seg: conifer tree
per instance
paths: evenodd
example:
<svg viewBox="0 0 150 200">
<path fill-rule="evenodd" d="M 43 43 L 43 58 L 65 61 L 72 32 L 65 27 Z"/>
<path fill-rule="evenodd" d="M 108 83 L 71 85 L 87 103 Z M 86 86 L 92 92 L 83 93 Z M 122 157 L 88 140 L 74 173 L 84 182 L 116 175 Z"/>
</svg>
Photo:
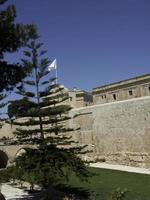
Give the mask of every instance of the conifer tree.
<svg viewBox="0 0 150 200">
<path fill-rule="evenodd" d="M 84 178 L 88 176 L 88 172 L 84 163 L 78 155 L 83 152 L 84 147 L 76 146 L 74 141 L 72 141 L 71 132 L 75 130 L 69 126 L 70 117 L 67 115 L 71 108 L 66 102 L 69 97 L 68 91 L 64 86 L 57 84 L 55 78 L 50 78 L 50 73 L 47 68 L 47 67 L 50 62 L 47 58 L 43 57 L 46 51 L 40 51 L 42 44 L 34 40 L 28 45 L 29 51 L 24 51 L 25 55 L 29 59 L 22 59 L 23 63 L 29 75 L 23 82 L 23 83 L 18 89 L 17 93 L 23 96 L 22 100 L 13 102 L 9 105 L 8 111 L 12 117 L 16 116 L 13 123 L 19 127 L 15 130 L 16 142 L 20 144 L 32 145 L 26 147 L 24 153 L 16 159 L 16 167 L 18 170 L 23 169 L 24 173 L 23 174 L 24 180 L 28 181 L 32 180 L 32 182 L 40 184 L 44 186 L 50 185 L 65 178 L 66 180 L 69 175 L 69 171 L 73 171 L 78 176 Z M 18 108 L 15 108 L 16 104 Z"/>
<path fill-rule="evenodd" d="M 0 72 L 1 76 L 0 77 L 0 92 L 2 92 L 5 88 L 6 90 L 11 89 L 11 87 L 21 80 L 22 76 L 23 76 L 22 71 L 19 64 L 18 63 L 10 64 L 7 62 L 4 55 L 7 53 L 13 53 L 20 49 L 19 48 L 23 47 L 30 38 L 34 38 L 36 35 L 36 29 L 34 25 L 26 25 L 20 24 L 15 22 L 16 14 L 16 9 L 14 5 L 10 5 L 6 7 L 3 8 L 3 4 L 8 1 L 6 0 L 0 0 L 0 5 L 3 9 L 0 10 Z"/>
<path fill-rule="evenodd" d="M 8 95 L 8 91 L 11 91 L 16 84 L 21 81 L 24 76 L 25 78 L 25 74 L 20 64 L 16 62 L 17 63 L 8 63 L 8 62 L 5 57 L 6 53 L 13 53 L 17 51 L 22 47 L 25 46 L 26 42 L 30 39 L 35 37 L 36 35 L 36 29 L 34 25 L 25 25 L 18 23 L 15 22 L 16 14 L 16 9 L 14 5 L 5 6 L 6 1 L 8 0 L 0 0 L 0 8 L 1 6 L 0 15 L 0 108 L 2 108 L 8 103 L 4 103 L 5 101 L 6 96 Z"/>
</svg>

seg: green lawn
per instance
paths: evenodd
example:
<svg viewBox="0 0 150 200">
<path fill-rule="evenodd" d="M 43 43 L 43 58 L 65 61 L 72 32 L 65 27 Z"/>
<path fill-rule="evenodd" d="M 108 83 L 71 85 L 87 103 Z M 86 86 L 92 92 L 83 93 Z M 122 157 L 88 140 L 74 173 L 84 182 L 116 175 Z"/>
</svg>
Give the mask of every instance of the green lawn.
<svg viewBox="0 0 150 200">
<path fill-rule="evenodd" d="M 78 178 L 72 177 L 69 184 L 76 187 L 82 187 L 85 189 L 90 189 L 90 190 L 95 192 L 97 196 L 92 199 L 96 200 L 109 200 L 110 194 L 111 196 L 112 191 L 119 187 L 122 189 L 126 188 L 127 190 L 127 194 L 126 199 L 129 200 L 150 200 L 150 175 L 139 174 L 133 173 L 124 172 L 112 170 L 94 168 L 90 168 L 90 171 L 94 173 L 96 175 L 94 175 L 90 178 L 88 182 L 82 182 L 77 179 Z"/>
</svg>

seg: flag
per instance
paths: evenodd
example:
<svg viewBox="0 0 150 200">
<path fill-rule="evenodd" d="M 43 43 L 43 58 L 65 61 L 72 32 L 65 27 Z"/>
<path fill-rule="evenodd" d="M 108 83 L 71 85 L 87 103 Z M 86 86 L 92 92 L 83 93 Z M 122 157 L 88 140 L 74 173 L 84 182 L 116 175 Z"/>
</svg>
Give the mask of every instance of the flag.
<svg viewBox="0 0 150 200">
<path fill-rule="evenodd" d="M 48 67 L 48 71 L 54 70 L 55 69 L 56 71 L 57 67 L 57 65 L 56 58 Z"/>
</svg>

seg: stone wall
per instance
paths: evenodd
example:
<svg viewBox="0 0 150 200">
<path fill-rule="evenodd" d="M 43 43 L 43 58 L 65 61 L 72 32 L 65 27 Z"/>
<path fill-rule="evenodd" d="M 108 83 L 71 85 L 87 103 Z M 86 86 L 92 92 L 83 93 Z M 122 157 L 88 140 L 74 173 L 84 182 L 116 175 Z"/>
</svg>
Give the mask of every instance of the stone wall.
<svg viewBox="0 0 150 200">
<path fill-rule="evenodd" d="M 150 74 L 146 74 L 148 75 L 145 75 L 122 81 L 106 85 L 100 87 L 94 88 L 92 93 L 93 95 L 93 105 L 106 103 L 124 100 L 141 97 L 146 96 L 150 96 Z"/>
<path fill-rule="evenodd" d="M 93 98 L 91 93 L 81 90 L 71 90 L 73 91 L 69 91 L 69 97 L 70 97 L 68 102 L 71 106 L 73 108 L 85 107 L 91 105 L 93 105 Z"/>
<path fill-rule="evenodd" d="M 146 167 L 150 167 L 150 96 L 146 97 L 143 97 L 122 101 L 97 105 L 74 109 L 70 113 L 70 115 L 76 115 L 75 119 L 70 122 L 74 127 L 78 127 L 82 128 L 72 136 L 81 143 L 79 144 L 89 144 L 88 149 L 94 151 L 88 154 L 83 158 L 87 159 L 101 161 L 108 163 L 117 164 L 121 164 L 133 166 Z M 9 158 L 13 159 L 12 158 L 21 147 L 3 146 L 0 145 L 0 150 L 6 152 Z M 9 124 L 5 124 L 0 131 L 0 139 L 4 136 L 12 136 L 12 131 L 16 128 L 13 126 L 12 128 Z"/>
<path fill-rule="evenodd" d="M 104 161 L 108 163 L 121 164 L 144 167 L 150 167 L 150 97 L 142 97 L 139 98 L 112 103 L 97 105 L 84 108 L 76 109 L 72 110 L 71 115 L 78 115 L 73 122 L 74 126 L 80 126 L 81 130 L 74 137 L 82 144 L 89 144 L 89 148 L 93 149 L 93 153 L 86 155 L 86 159 L 94 159 L 100 161 Z"/>
</svg>

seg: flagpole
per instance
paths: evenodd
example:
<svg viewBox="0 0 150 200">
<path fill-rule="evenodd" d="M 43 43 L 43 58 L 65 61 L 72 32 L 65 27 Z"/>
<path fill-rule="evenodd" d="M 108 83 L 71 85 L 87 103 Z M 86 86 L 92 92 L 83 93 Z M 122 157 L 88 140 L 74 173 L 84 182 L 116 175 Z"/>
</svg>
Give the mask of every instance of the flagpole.
<svg viewBox="0 0 150 200">
<path fill-rule="evenodd" d="M 56 70 L 55 68 L 56 72 L 56 85 L 58 82 L 58 78 L 57 65 L 57 60 L 56 63 Z"/>
<path fill-rule="evenodd" d="M 58 81 L 57 78 L 58 80 L 58 75 L 57 68 L 56 66 L 56 83 L 57 85 Z"/>
</svg>

